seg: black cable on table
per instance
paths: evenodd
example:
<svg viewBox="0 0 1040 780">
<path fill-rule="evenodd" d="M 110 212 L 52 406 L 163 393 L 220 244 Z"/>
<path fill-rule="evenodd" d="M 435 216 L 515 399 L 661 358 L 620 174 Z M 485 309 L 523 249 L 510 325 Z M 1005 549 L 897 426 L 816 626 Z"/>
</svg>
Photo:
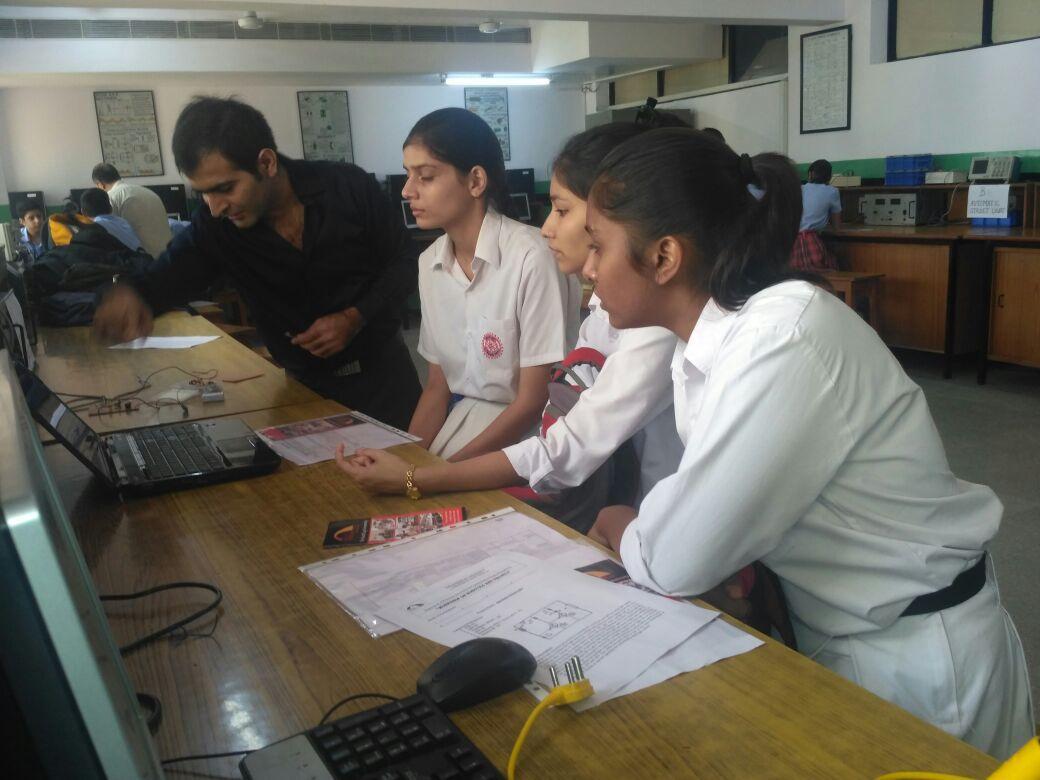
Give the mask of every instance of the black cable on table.
<svg viewBox="0 0 1040 780">
<path fill-rule="evenodd" d="M 172 764 L 198 760 L 221 758 L 240 756 L 245 756 L 255 751 L 251 750 L 239 750 L 219 753 L 186 755 L 163 760 L 160 762 L 162 766 L 167 766 Z"/>
<path fill-rule="evenodd" d="M 119 648 L 121 654 L 126 655 L 178 630 L 216 609 L 223 599 L 223 595 L 219 588 L 207 583 L 185 581 L 156 586 L 142 591 L 128 594 L 113 594 L 100 596 L 100 601 L 124 601 L 142 598 L 161 592 L 169 590 L 190 588 L 207 590 L 216 596 L 211 603 L 186 617 Z"/>
<path fill-rule="evenodd" d="M 345 704 L 358 699 L 367 698 L 377 698 L 392 701 L 397 701 L 398 697 L 388 695 L 379 693 L 361 693 L 344 698 L 332 706 L 322 717 L 318 725 L 323 725 L 335 711 Z"/>
</svg>

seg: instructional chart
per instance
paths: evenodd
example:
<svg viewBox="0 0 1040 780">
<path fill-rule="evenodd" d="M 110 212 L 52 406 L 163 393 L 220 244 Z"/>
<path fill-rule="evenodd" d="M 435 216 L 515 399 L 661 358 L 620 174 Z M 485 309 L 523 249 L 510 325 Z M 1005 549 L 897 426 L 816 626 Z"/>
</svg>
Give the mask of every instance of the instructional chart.
<svg viewBox="0 0 1040 780">
<path fill-rule="evenodd" d="M 116 167 L 122 177 L 157 176 L 164 173 L 157 127 L 153 92 L 143 91 L 110 91 L 94 93 L 96 111 L 103 161 Z"/>
</svg>

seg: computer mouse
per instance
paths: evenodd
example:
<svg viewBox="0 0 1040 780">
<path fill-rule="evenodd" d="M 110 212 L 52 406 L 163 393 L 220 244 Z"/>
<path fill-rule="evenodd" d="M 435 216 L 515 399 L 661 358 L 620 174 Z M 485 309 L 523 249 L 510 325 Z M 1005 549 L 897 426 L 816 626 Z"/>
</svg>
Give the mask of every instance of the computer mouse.
<svg viewBox="0 0 1040 780">
<path fill-rule="evenodd" d="M 445 652 L 426 669 L 417 681 L 417 692 L 425 695 L 447 712 L 467 708 L 519 688 L 531 679 L 538 665 L 534 656 L 520 644 L 506 639 L 487 637 L 467 641 Z"/>
</svg>

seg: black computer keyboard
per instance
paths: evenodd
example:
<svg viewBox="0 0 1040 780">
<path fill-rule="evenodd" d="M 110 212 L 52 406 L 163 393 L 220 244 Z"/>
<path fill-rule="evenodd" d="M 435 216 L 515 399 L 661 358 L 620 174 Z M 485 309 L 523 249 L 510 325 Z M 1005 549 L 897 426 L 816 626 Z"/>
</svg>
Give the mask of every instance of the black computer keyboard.
<svg viewBox="0 0 1040 780">
<path fill-rule="evenodd" d="M 334 777 L 355 780 L 492 780 L 503 777 L 479 750 L 463 735 L 437 706 L 423 695 L 418 694 L 311 729 L 306 735 Z"/>
<path fill-rule="evenodd" d="M 195 422 L 135 431 L 130 435 L 144 461 L 149 477 L 160 478 L 210 472 L 224 468 L 223 460 L 212 443 Z"/>
</svg>

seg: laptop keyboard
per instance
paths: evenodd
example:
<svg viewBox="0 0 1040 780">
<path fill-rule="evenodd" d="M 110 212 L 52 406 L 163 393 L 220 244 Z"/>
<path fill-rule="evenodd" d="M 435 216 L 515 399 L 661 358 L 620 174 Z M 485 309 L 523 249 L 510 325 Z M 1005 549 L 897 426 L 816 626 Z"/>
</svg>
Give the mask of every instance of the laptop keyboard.
<svg viewBox="0 0 1040 780">
<path fill-rule="evenodd" d="M 134 431 L 129 436 L 131 443 L 135 445 L 144 462 L 148 475 L 153 478 L 163 478 L 216 471 L 224 468 L 223 460 L 208 437 L 204 435 L 199 425 L 193 422 L 180 425 L 166 426 L 159 428 Z"/>
</svg>

